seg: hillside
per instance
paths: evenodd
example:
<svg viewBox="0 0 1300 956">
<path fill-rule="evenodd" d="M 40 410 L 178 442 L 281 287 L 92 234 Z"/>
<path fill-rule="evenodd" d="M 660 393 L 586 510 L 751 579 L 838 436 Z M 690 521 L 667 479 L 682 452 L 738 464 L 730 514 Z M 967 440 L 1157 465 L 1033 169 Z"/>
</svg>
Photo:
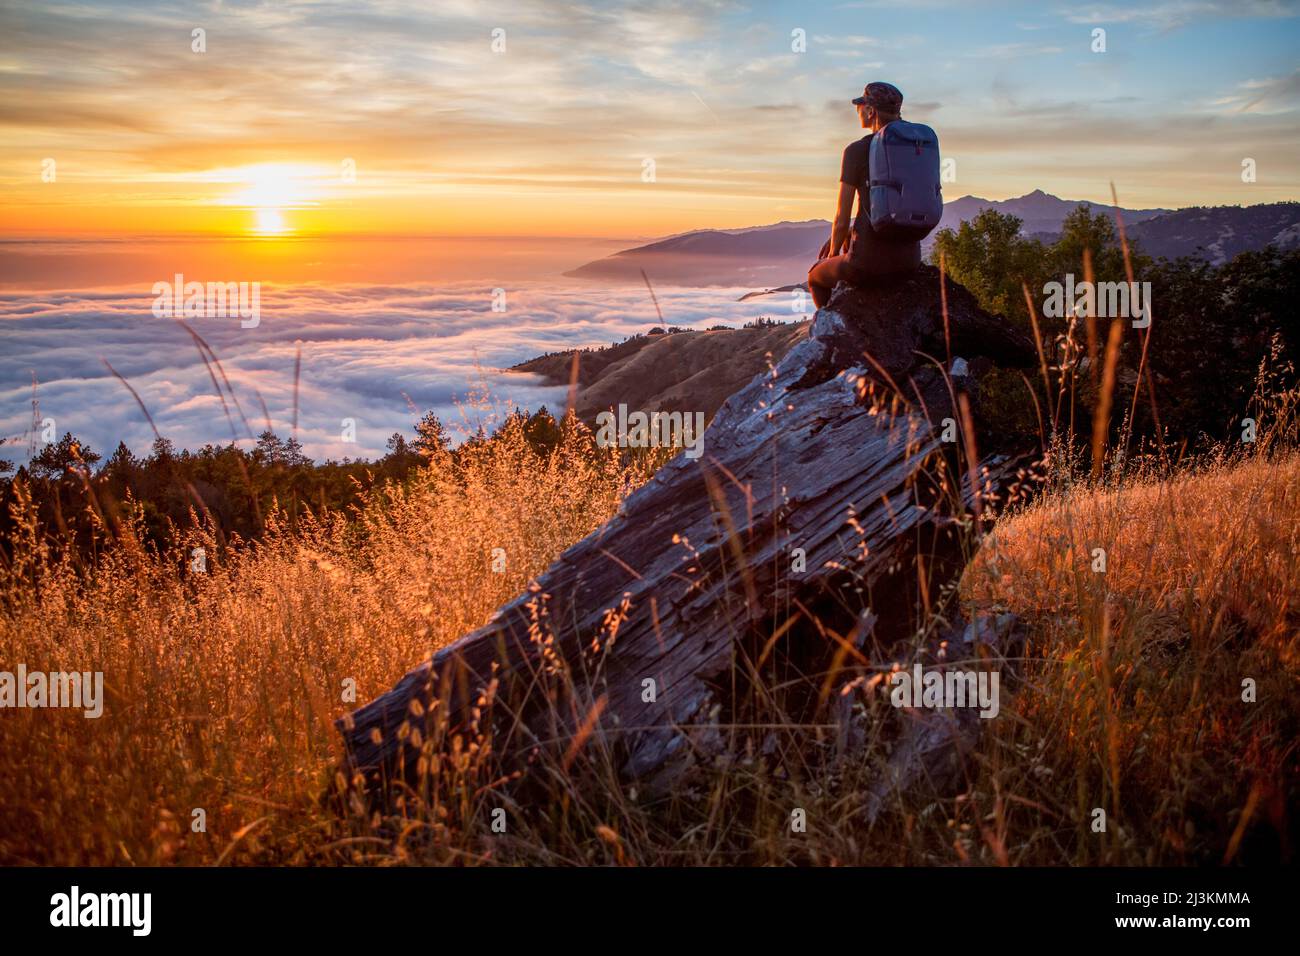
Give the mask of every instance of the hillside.
<svg viewBox="0 0 1300 956">
<path fill-rule="evenodd" d="M 1300 246 L 1300 202 L 1282 202 L 1250 206 L 1189 207 L 1137 224 L 1128 231 L 1145 253 L 1171 259 L 1187 256 L 1204 258 L 1214 265 L 1221 265 L 1242 252 L 1270 245 L 1286 250 Z"/>
<path fill-rule="evenodd" d="M 734 231 L 707 230 L 688 233 L 620 252 L 608 257 L 590 262 L 563 274 L 568 277 L 620 281 L 640 281 L 643 269 L 653 281 L 673 284 L 707 286 L 715 285 L 748 286 L 777 284 L 803 272 L 829 234 L 829 223 L 819 220 L 803 223 L 785 223 Z"/>
<path fill-rule="evenodd" d="M 768 353 L 775 362 L 808 333 L 807 321 L 766 327 L 684 332 L 638 336 L 610 348 L 580 351 L 576 409 L 581 419 L 589 421 L 601 410 L 625 403 L 631 410 L 702 411 L 710 419 L 725 399 L 767 367 Z M 512 370 L 542 375 L 549 384 L 562 385 L 570 382 L 573 350 L 539 357 L 515 366 Z"/>
<path fill-rule="evenodd" d="M 892 738 L 871 733 L 867 752 L 826 772 L 824 757 L 837 738 L 796 745 L 774 706 L 757 713 L 772 740 L 771 759 L 703 762 L 671 799 L 636 799 L 626 780 L 602 771 L 609 751 L 602 734 L 587 745 L 601 760 L 545 752 L 526 771 L 537 797 L 513 804 L 509 838 L 490 829 L 503 784 L 492 759 L 509 734 L 471 736 L 452 760 L 425 760 L 425 778 L 401 813 L 380 814 L 360 804 L 342 814 L 320 795 L 339 765 L 332 722 L 355 707 L 337 689 L 352 685 L 365 697 L 392 685 L 406 666 L 481 624 L 571 547 L 614 516 L 645 476 L 592 451 L 576 431 L 552 454 L 540 455 L 516 432 L 456 465 L 435 456 L 407 488 L 359 505 L 361 535 L 335 519 L 291 525 L 265 545 L 212 549 L 207 574 L 188 574 L 190 547 L 212 540 L 191 528 L 167 550 L 145 549 L 129 537 L 83 567 L 31 537 L 9 541 L 14 566 L 34 571 L 0 578 L 0 651 L 35 670 L 86 660 L 115 677 L 102 721 L 26 708 L 5 715 L 8 772 L 0 786 L 0 864 L 249 866 L 574 863 L 787 866 L 791 864 L 1207 865 L 1291 862 L 1296 787 L 1296 608 L 1300 606 L 1300 460 L 1293 455 L 1222 462 L 1209 469 L 1092 488 L 1077 482 L 997 522 L 963 579 L 962 604 L 1018 614 L 1028 650 L 1008 663 L 1002 715 L 988 724 L 957 788 L 921 781 L 912 795 L 886 803 L 872 826 L 863 817 Z M 850 683 L 852 713 L 888 729 L 902 723 L 885 698 Z M 867 642 L 865 652 L 883 673 L 892 665 L 889 653 Z M 803 808 L 814 825 L 795 833 L 789 808 Z M 1112 815 L 1105 835 L 1091 829 L 1099 805 Z M 1092 571 L 1097 546 L 1110 556 L 1105 576 Z M 657 336 L 622 357 L 675 344 Z M 497 573 L 486 556 L 506 548 L 510 562 Z M 1246 675 L 1259 685 L 1257 699 L 1240 697 Z M 209 809 L 205 829 L 188 824 L 198 807 Z M 664 535 L 684 530 L 665 512 Z M 749 678 L 737 668 L 718 683 Z"/>
</svg>

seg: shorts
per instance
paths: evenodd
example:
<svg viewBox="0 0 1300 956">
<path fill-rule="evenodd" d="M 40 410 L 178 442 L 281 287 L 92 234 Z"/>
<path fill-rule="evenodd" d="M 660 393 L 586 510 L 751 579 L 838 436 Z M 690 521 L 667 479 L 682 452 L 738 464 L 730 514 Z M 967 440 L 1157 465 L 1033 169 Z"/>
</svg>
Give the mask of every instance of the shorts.
<svg viewBox="0 0 1300 956">
<path fill-rule="evenodd" d="M 854 274 L 859 278 L 914 271 L 922 264 L 920 241 L 900 242 L 881 239 L 867 229 L 861 231 L 855 225 L 850 244 L 847 263 Z"/>
</svg>

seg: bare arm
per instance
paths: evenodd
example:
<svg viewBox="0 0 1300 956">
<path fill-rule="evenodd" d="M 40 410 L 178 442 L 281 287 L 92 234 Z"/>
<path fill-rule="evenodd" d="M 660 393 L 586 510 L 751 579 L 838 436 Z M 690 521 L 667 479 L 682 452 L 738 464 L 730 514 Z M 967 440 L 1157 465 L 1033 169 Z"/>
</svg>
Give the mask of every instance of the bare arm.
<svg viewBox="0 0 1300 956">
<path fill-rule="evenodd" d="M 840 182 L 836 214 L 834 219 L 831 238 L 826 250 L 826 255 L 834 256 L 839 254 L 847 248 L 850 230 L 853 204 L 856 193 L 855 186 Z"/>
</svg>

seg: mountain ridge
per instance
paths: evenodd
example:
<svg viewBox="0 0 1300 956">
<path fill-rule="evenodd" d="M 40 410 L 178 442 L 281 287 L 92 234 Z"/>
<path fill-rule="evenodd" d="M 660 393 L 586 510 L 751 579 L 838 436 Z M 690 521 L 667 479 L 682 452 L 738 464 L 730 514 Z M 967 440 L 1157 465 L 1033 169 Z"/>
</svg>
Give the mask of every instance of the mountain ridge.
<svg viewBox="0 0 1300 956">
<path fill-rule="evenodd" d="M 1066 216 L 1085 202 L 1095 212 L 1122 219 L 1127 230 L 1152 256 L 1170 258 L 1196 254 L 1217 264 L 1246 249 L 1262 248 L 1271 242 L 1286 248 L 1300 243 L 1300 203 L 1288 202 L 1239 206 L 1131 209 L 1080 200 L 1065 200 L 1039 189 L 1005 200 L 989 200 L 969 194 L 947 202 L 938 228 L 955 228 L 988 208 L 1021 218 L 1023 235 L 1049 237 L 1058 233 Z M 668 285 L 778 287 L 800 282 L 830 232 L 829 220 L 808 220 L 734 229 L 702 229 L 662 238 L 582 265 L 563 274 L 567 277 L 612 281 L 640 281 L 643 270 L 651 281 Z M 931 249 L 937 229 L 923 243 L 924 253 Z"/>
</svg>

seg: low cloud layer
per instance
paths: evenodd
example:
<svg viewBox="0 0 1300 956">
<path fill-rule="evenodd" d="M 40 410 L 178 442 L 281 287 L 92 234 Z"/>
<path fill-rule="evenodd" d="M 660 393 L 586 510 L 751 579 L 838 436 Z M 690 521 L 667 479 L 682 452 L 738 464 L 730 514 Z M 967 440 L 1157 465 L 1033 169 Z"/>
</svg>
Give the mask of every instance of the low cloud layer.
<svg viewBox="0 0 1300 956">
<path fill-rule="evenodd" d="M 261 290 L 261 323 L 243 330 L 237 318 L 196 318 L 189 324 L 215 350 L 239 404 L 228 409 L 243 446 L 250 446 L 239 408 L 254 435 L 270 424 L 281 437 L 292 433 L 295 353 L 301 342 L 298 437 L 314 459 L 377 458 L 395 430 L 411 436 L 413 421 L 430 408 L 453 428 L 473 429 L 486 411 L 465 405 L 484 393 L 496 414 L 515 406 L 564 408 L 565 388 L 546 387 L 535 377 L 501 370 L 547 351 L 608 344 L 661 323 L 644 287 L 540 284 L 506 291 L 505 312 L 494 312 L 491 292 L 482 286 L 406 285 L 264 286 Z M 154 433 L 128 391 L 105 367 L 106 360 L 139 394 L 161 433 L 182 448 L 230 442 L 233 430 L 196 343 L 177 321 L 155 318 L 148 288 L 71 292 L 0 292 L 0 432 L 8 438 L 0 457 L 24 462 L 33 436 L 33 375 L 40 420 L 52 419 L 56 437 L 69 431 L 105 457 L 123 440 L 138 454 L 147 454 Z M 719 323 L 737 325 L 762 315 L 791 320 L 789 299 L 778 297 L 736 302 L 743 289 L 656 289 L 666 325 L 702 327 Z M 356 442 L 344 441 L 344 419 L 355 420 Z"/>
</svg>

